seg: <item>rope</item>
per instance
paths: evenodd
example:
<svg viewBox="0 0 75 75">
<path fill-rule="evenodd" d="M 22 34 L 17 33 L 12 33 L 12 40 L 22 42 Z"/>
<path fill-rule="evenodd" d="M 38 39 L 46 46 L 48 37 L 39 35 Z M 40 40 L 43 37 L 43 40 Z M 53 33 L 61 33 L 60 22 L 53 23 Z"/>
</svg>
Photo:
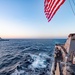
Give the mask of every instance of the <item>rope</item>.
<svg viewBox="0 0 75 75">
<path fill-rule="evenodd" d="M 69 3 L 73 13 L 75 16 L 75 11 L 74 11 L 70 0 L 69 1 Z"/>
</svg>

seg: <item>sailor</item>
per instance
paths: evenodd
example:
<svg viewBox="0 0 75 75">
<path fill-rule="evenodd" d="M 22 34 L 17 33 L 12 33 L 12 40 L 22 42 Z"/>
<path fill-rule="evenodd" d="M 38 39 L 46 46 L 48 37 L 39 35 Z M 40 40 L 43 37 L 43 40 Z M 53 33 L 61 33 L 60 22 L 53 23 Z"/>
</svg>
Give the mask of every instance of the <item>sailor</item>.
<svg viewBox="0 0 75 75">
<path fill-rule="evenodd" d="M 54 64 L 54 68 L 53 72 L 55 75 L 56 66 L 57 68 L 57 63 L 61 64 L 60 63 L 61 60 L 62 62 L 63 57 L 62 59 L 62 54 L 61 49 L 60 51 L 57 47 L 55 50 L 55 54 L 54 55 L 55 58 L 54 61 L 55 59 Z"/>
</svg>

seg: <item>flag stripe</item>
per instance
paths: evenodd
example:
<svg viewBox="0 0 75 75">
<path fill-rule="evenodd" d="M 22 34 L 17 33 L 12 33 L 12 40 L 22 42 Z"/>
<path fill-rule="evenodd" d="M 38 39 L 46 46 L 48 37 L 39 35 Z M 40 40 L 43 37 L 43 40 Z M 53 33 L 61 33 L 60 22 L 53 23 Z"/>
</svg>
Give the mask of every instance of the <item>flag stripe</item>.
<svg viewBox="0 0 75 75">
<path fill-rule="evenodd" d="M 49 2 L 50 4 L 51 0 L 47 1 L 48 0 L 45 0 L 44 7 L 45 5 L 44 11 L 47 19 L 49 15 L 50 6 Z"/>
<path fill-rule="evenodd" d="M 56 9 L 49 20 L 48 19 L 48 23 L 53 17 L 62 4 L 66 1 L 64 0 L 60 3 L 60 4 Z"/>
<path fill-rule="evenodd" d="M 50 6 L 47 0 L 45 0 L 44 6 L 45 6 L 44 10 L 46 11 L 44 12 L 48 12 L 48 9 L 50 9 Z M 49 0 L 49 2 L 50 2 L 50 1 Z"/>
<path fill-rule="evenodd" d="M 48 20 L 49 22 L 51 20 L 57 11 L 65 1 L 66 0 L 45 0 L 44 3 L 44 10 L 46 17 Z"/>
<path fill-rule="evenodd" d="M 49 1 L 51 2 L 47 3 L 48 5 L 47 9 L 44 10 L 46 10 L 45 13 L 47 19 L 49 16 L 49 12 L 51 9 L 51 4 L 52 0 Z"/>
<path fill-rule="evenodd" d="M 50 18 L 50 17 L 57 5 L 60 1 L 61 0 L 58 0 L 53 7 L 48 18 Z"/>
<path fill-rule="evenodd" d="M 49 18 L 51 14 L 50 14 L 55 1 L 56 0 L 51 0 L 51 2 L 46 5 L 51 5 L 47 8 L 45 8 L 46 12 L 45 10 L 45 16 L 46 14 L 47 18 Z"/>
</svg>

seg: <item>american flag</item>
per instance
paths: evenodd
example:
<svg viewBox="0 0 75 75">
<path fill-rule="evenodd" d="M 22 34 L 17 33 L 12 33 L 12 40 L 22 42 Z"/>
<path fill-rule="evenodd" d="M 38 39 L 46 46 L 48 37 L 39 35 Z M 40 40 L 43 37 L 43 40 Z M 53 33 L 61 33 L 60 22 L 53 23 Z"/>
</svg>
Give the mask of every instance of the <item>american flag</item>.
<svg viewBox="0 0 75 75">
<path fill-rule="evenodd" d="M 57 11 L 65 1 L 66 0 L 45 0 L 44 3 L 44 10 L 46 17 L 48 20 L 48 22 L 51 20 L 56 13 Z"/>
</svg>

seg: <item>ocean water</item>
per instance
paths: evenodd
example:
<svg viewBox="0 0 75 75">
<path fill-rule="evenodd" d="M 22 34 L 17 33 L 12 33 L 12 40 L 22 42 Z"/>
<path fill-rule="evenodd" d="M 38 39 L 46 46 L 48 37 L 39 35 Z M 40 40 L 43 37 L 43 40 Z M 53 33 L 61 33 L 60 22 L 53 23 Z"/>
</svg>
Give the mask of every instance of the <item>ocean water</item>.
<svg viewBox="0 0 75 75">
<path fill-rule="evenodd" d="M 8 41 L 0 41 L 0 75 L 50 75 L 51 69 L 51 67 L 53 59 L 54 48 L 55 44 L 62 43 L 60 44 L 65 43 L 66 40 L 64 39 L 11 39 Z"/>
</svg>

